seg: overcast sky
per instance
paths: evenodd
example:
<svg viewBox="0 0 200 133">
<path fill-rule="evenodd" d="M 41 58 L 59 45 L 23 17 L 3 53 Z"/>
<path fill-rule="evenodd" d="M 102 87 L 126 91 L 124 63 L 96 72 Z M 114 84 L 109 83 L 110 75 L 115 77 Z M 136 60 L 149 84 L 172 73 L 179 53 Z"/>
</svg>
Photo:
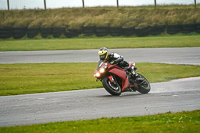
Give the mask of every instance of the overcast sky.
<svg viewBox="0 0 200 133">
<path fill-rule="evenodd" d="M 44 0 L 9 0 L 10 5 L 10 9 L 33 9 L 38 8 L 43 9 L 44 7 Z M 46 0 L 46 4 L 47 8 L 55 8 L 72 7 L 82 7 L 82 0 Z M 118 0 L 119 1 L 119 6 L 133 6 L 148 5 L 152 5 L 154 4 L 154 0 Z M 116 0 L 84 0 L 85 2 L 85 7 L 102 6 L 116 6 Z M 194 0 L 156 0 L 158 5 L 159 4 L 194 4 Z M 7 0 L 0 0 L 0 9 L 7 10 Z M 200 3 L 200 0 L 196 0 L 197 3 Z"/>
</svg>

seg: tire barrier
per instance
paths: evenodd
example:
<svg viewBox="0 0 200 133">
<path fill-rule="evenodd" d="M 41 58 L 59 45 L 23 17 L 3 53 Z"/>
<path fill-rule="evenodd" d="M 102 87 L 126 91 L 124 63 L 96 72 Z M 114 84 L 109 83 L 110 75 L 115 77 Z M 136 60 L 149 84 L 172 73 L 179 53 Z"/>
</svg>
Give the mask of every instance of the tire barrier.
<svg viewBox="0 0 200 133">
<path fill-rule="evenodd" d="M 68 28 L 65 34 L 67 38 L 78 37 L 78 35 L 82 33 L 81 31 L 83 31 L 81 29 L 73 28 Z"/>
<path fill-rule="evenodd" d="M 41 30 L 41 35 L 43 38 L 47 38 L 48 36 L 52 35 L 52 27 L 42 27 Z"/>
<path fill-rule="evenodd" d="M 170 34 L 176 34 L 181 32 L 182 30 L 182 26 L 180 25 L 168 25 L 167 28 L 167 33 Z"/>
<path fill-rule="evenodd" d="M 87 36 L 91 36 L 95 34 L 96 34 L 96 26 L 87 26 L 83 27 L 83 34 Z"/>
<path fill-rule="evenodd" d="M 29 38 L 33 38 L 40 33 L 40 28 L 38 27 L 29 27 L 27 30 L 27 37 Z"/>
<path fill-rule="evenodd" d="M 105 36 L 109 35 L 109 27 L 96 27 L 96 35 L 99 37 Z"/>
<path fill-rule="evenodd" d="M 0 38 L 4 39 L 12 37 L 12 32 L 13 28 L 7 27 L 0 27 Z"/>
<path fill-rule="evenodd" d="M 165 26 L 153 26 L 151 29 L 151 35 L 159 35 L 165 31 Z"/>
<path fill-rule="evenodd" d="M 58 38 L 62 35 L 65 34 L 66 28 L 67 27 L 54 27 L 53 30 L 53 36 L 54 38 Z"/>
<path fill-rule="evenodd" d="M 109 27 L 109 32 L 111 36 L 121 36 L 122 34 L 122 27 Z"/>
<path fill-rule="evenodd" d="M 136 35 L 140 37 L 148 36 L 149 35 L 151 31 L 151 27 L 147 26 L 149 27 L 136 28 L 135 27 L 136 33 Z"/>
<path fill-rule="evenodd" d="M 196 25 L 194 24 L 184 24 L 186 25 L 182 25 L 182 33 L 186 33 L 184 34 L 194 32 L 196 31 Z"/>
<path fill-rule="evenodd" d="M 27 38 L 33 38 L 40 33 L 42 38 L 47 38 L 47 37 L 52 35 L 54 38 L 58 38 L 62 36 L 63 35 L 68 38 L 77 37 L 81 34 L 88 36 L 96 35 L 97 37 L 108 36 L 106 35 L 117 36 L 137 36 L 142 37 L 150 35 L 158 35 L 162 33 L 166 30 L 168 34 L 172 34 L 183 33 L 187 34 L 188 33 L 195 32 L 200 33 L 200 23 L 196 24 L 175 25 L 161 26 L 145 27 L 141 28 L 129 27 L 106 27 L 86 26 L 78 29 L 76 28 L 56 27 L 55 28 L 51 27 L 43 27 L 39 28 L 29 27 L 30 28 L 24 27 L 13 27 L 15 28 L 9 27 L 0 27 L 0 39 L 4 39 L 12 37 L 15 39 L 19 39 L 23 38 L 27 33 Z"/>
<path fill-rule="evenodd" d="M 198 24 L 196 24 L 196 32 L 199 33 L 200 33 L 200 23 Z"/>
<path fill-rule="evenodd" d="M 123 27 L 122 30 L 122 35 L 125 36 L 131 36 L 135 34 L 136 32 L 135 27 Z"/>
<path fill-rule="evenodd" d="M 14 39 L 21 39 L 22 38 L 26 35 L 27 31 L 27 27 L 14 27 L 13 32 L 12 34 Z"/>
</svg>

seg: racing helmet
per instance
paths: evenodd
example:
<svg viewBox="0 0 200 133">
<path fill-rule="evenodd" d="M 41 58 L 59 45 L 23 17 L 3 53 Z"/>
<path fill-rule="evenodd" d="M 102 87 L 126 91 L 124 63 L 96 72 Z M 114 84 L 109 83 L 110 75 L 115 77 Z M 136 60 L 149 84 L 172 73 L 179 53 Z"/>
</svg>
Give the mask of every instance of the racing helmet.
<svg viewBox="0 0 200 133">
<path fill-rule="evenodd" d="M 102 49 L 101 47 L 98 53 L 100 60 L 106 60 L 108 57 L 108 53 L 109 55 L 108 50 L 106 47 L 102 47 Z"/>
</svg>

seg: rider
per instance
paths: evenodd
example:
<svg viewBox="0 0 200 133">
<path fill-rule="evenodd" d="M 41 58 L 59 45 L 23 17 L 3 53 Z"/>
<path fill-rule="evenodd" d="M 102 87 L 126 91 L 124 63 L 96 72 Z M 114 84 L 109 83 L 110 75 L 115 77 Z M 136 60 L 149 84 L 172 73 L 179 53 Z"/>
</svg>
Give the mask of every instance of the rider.
<svg viewBox="0 0 200 133">
<path fill-rule="evenodd" d="M 109 64 L 117 64 L 117 65 L 125 70 L 128 70 L 126 71 L 130 74 L 128 74 L 130 78 L 128 79 L 131 79 L 131 77 L 134 77 L 133 72 L 132 74 L 133 71 L 131 67 L 130 67 L 128 62 L 124 61 L 124 60 L 123 56 L 120 55 L 116 53 L 110 53 L 109 55 L 108 49 L 106 47 L 102 47 L 102 49 L 101 47 L 98 53 L 100 60 L 107 60 L 107 61 L 111 63 Z M 130 80 L 132 81 L 128 80 L 132 83 L 135 81 Z"/>
</svg>

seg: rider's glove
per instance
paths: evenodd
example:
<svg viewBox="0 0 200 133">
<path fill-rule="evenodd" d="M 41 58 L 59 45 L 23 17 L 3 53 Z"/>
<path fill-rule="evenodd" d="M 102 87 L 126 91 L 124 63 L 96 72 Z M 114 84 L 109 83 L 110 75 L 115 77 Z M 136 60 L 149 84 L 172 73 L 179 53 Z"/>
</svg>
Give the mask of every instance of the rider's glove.
<svg viewBox="0 0 200 133">
<path fill-rule="evenodd" d="M 116 63 L 116 61 L 113 61 L 109 64 L 113 64 L 112 65 Z"/>
</svg>

